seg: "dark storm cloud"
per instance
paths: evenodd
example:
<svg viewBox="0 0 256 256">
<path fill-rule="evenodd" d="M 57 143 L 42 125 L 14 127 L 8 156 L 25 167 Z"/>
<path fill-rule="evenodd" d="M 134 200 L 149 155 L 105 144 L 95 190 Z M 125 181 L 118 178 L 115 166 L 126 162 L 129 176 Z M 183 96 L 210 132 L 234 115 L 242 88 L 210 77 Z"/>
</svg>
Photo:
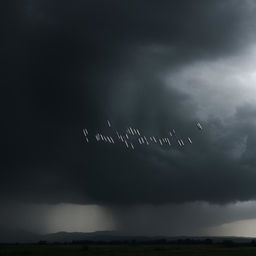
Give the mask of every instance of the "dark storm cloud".
<svg viewBox="0 0 256 256">
<path fill-rule="evenodd" d="M 242 108 L 230 122 L 234 124 L 225 135 L 225 130 L 229 127 L 217 120 L 210 120 L 202 137 L 194 127 L 197 105 L 189 96 L 164 86 L 161 75 L 167 68 L 174 69 L 201 59 L 213 59 L 233 54 L 250 44 L 252 38 L 253 10 L 249 1 L 245 4 L 238 1 L 159 1 L 77 1 L 41 1 L 17 1 L 3 5 L 1 54 L 1 84 L 4 89 L 3 110 L 2 154 L 4 158 L 1 169 L 1 198 L 28 200 L 40 202 L 74 202 L 112 204 L 159 203 L 201 200 L 221 202 L 254 198 L 255 192 L 253 182 L 255 175 L 253 171 L 254 161 L 251 154 L 254 144 L 253 123 L 251 119 L 255 109 Z M 83 139 L 82 128 L 86 127 L 93 132 L 99 127 L 104 127 L 105 119 L 110 119 L 117 128 L 132 124 L 139 127 L 149 133 L 161 134 L 174 126 L 183 134 L 191 134 L 195 139 L 195 146 L 183 151 L 177 150 L 166 151 L 155 148 L 133 152 L 126 152 L 123 148 L 115 147 L 99 146 L 95 144 L 85 145 Z M 232 142 L 245 135 L 248 142 L 242 157 L 238 160 L 232 156 Z M 215 141 L 214 132 L 224 137 Z"/>
<path fill-rule="evenodd" d="M 151 205 L 123 206 L 113 207 L 111 208 L 116 220 L 117 225 L 119 230 L 126 233 L 144 235 L 167 235 L 171 236 L 186 235 L 200 236 L 211 235 L 218 235 L 222 236 L 224 235 L 220 230 L 221 225 L 229 223 L 234 225 L 237 221 L 244 220 L 251 221 L 252 225 L 255 218 L 255 201 L 251 201 L 247 202 L 241 202 L 224 205 L 216 205 L 203 202 L 198 202 L 179 204 L 168 204 L 155 206 Z M 245 236 L 246 232 L 246 226 L 235 233 L 239 235 L 239 231 Z M 219 232 L 212 233 L 213 226 L 217 230 L 219 227 Z"/>
</svg>

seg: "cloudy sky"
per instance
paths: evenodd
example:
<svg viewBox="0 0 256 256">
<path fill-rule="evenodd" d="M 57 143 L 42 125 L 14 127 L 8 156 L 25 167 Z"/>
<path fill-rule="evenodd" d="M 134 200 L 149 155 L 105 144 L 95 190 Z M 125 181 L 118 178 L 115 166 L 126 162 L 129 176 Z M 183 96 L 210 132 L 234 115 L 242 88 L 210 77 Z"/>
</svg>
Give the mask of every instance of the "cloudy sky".
<svg viewBox="0 0 256 256">
<path fill-rule="evenodd" d="M 124 233 L 154 235 L 223 235 L 256 236 L 256 66 L 256 0 L 180 0 L 164 1 L 142 0 L 120 1 L 116 0 L 98 1 L 13 0 L 1 2 L 1 59 L 2 117 L 0 200 L 1 208 L 0 227 L 8 227 L 38 232 L 116 230 Z M 132 151 L 121 146 L 85 142 L 82 130 L 86 127 L 92 135 L 98 131 L 107 132 L 107 118 L 117 130 L 131 126 L 137 127 L 147 134 L 159 136 L 174 128 L 182 135 L 194 138 L 191 146 L 165 148 L 156 146 L 139 147 Z M 203 132 L 199 132 L 195 125 L 198 121 L 204 126 Z"/>
</svg>

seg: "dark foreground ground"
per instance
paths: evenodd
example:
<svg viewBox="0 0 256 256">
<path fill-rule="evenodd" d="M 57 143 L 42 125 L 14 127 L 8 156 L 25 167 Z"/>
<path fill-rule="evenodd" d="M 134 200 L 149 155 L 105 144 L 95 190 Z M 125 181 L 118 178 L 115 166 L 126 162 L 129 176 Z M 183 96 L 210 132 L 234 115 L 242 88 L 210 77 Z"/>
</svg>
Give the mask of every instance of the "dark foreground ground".
<svg viewBox="0 0 256 256">
<path fill-rule="evenodd" d="M 147 255 L 152 256 L 177 255 L 184 256 L 182 255 L 203 256 L 219 255 L 222 256 L 234 255 L 249 256 L 256 255 L 256 247 L 250 246 L 252 247 L 241 246 L 243 247 L 231 247 L 229 248 L 222 245 L 215 244 L 213 245 L 175 245 L 170 245 L 0 245 L 0 256 L 4 256 L 15 255 L 19 256 L 26 255 L 37 255 L 58 256 L 62 255 L 64 256 L 68 255 L 73 256 L 84 255 L 111 256 L 109 255 L 118 256 L 134 256 Z"/>
</svg>

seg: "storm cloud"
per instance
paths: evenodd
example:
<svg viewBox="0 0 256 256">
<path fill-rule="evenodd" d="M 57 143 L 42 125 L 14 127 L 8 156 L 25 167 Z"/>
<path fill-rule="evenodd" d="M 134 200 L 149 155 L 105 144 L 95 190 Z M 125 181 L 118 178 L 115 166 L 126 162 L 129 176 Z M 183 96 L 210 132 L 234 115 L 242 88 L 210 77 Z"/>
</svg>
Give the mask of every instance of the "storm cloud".
<svg viewBox="0 0 256 256">
<path fill-rule="evenodd" d="M 202 71 L 205 78 L 210 77 L 213 65 L 224 60 L 225 67 L 236 61 L 245 61 L 241 56 L 254 45 L 255 1 L 202 1 L 189 1 L 71 1 L 15 1 L 2 4 L 2 10 L 1 79 L 4 97 L 2 101 L 2 155 L 0 188 L 1 200 L 17 200 L 40 203 L 76 203 L 108 205 L 126 205 L 178 203 L 201 201 L 221 204 L 231 202 L 255 199 L 255 125 L 256 106 L 251 96 L 249 102 L 245 96 L 242 101 L 230 100 L 228 91 L 243 91 L 239 78 L 223 80 L 227 75 L 226 69 L 216 70 L 215 85 L 209 83 L 210 79 L 199 79 Z M 174 147 L 167 150 L 156 147 L 140 149 L 130 152 L 118 146 L 91 144 L 85 144 L 82 131 L 85 126 L 92 134 L 100 129 L 105 130 L 107 118 L 119 129 L 132 125 L 141 129 L 146 133 L 160 135 L 174 127 L 181 135 L 193 137 L 193 146 L 182 148 Z M 197 131 L 195 124 L 199 119 L 204 125 L 203 134 Z M 235 72 L 244 72 L 243 65 L 237 65 Z M 222 98 L 217 95 L 221 92 L 228 96 Z M 229 99 L 231 103 L 219 104 Z M 243 73 L 242 79 L 249 74 Z"/>
</svg>

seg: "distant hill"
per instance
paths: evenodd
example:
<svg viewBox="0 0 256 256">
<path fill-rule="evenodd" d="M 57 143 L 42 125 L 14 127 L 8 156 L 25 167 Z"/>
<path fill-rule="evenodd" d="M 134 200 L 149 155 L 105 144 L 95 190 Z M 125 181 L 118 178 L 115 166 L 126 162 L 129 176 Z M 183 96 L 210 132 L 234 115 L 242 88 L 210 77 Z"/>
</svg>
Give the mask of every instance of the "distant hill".
<svg viewBox="0 0 256 256">
<path fill-rule="evenodd" d="M 111 242 L 126 241 L 141 242 L 166 241 L 176 241 L 185 242 L 185 243 L 190 241 L 211 239 L 211 241 L 215 243 L 225 241 L 223 240 L 231 241 L 231 240 L 235 243 L 250 243 L 255 238 L 237 237 L 200 237 L 178 236 L 169 237 L 165 236 L 134 236 L 121 234 L 115 231 L 100 231 L 87 233 L 79 232 L 61 232 L 46 234 L 38 234 L 22 230 L 0 229 L 0 243 L 36 243 L 40 241 L 43 242 L 56 243 L 54 242 L 63 243 L 67 243 L 83 241 L 100 242 Z"/>
</svg>

